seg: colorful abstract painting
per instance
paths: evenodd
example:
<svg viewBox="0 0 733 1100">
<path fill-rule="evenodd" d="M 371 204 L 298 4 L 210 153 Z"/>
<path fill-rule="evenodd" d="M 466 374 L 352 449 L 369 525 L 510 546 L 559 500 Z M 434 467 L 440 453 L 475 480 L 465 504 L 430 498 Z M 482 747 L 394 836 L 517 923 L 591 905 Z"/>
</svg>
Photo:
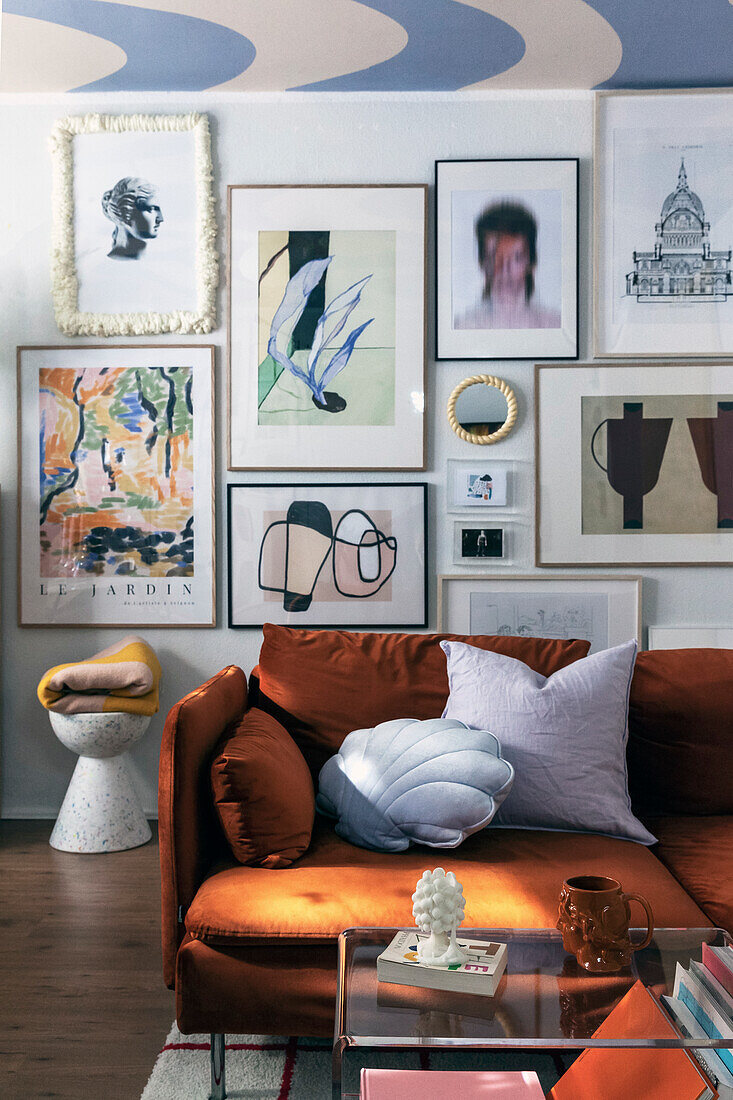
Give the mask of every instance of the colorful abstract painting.
<svg viewBox="0 0 733 1100">
<path fill-rule="evenodd" d="M 152 367 L 78 367 L 42 367 L 38 373 L 39 396 L 40 576 L 49 578 L 85 576 L 194 577 L 194 529 L 193 372 L 191 366 Z"/>
<path fill-rule="evenodd" d="M 259 231 L 258 308 L 258 425 L 392 425 L 395 421 L 395 231 L 269 231 Z"/>
</svg>

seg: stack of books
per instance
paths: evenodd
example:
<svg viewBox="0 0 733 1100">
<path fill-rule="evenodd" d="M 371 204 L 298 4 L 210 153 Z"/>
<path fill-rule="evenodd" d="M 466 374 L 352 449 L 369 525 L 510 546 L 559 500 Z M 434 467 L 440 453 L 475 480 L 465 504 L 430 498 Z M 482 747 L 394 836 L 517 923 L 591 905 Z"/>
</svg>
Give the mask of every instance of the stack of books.
<svg viewBox="0 0 733 1100">
<path fill-rule="evenodd" d="M 396 934 L 387 948 L 377 958 L 377 973 L 379 981 L 392 983 L 491 996 L 495 993 L 506 967 L 507 957 L 507 944 L 484 941 L 457 940 L 460 947 L 467 952 L 468 957 L 465 963 L 446 966 L 432 966 L 419 962 L 418 945 L 429 937 L 414 931 L 401 931 Z"/>
<path fill-rule="evenodd" d="M 677 963 L 673 996 L 661 998 L 682 1033 L 691 1038 L 706 1037 L 730 1041 L 733 1048 L 733 946 L 713 947 L 703 943 L 701 963 L 691 961 L 687 970 Z M 721 1100 L 733 1100 L 733 1049 L 695 1048 L 694 1054 L 718 1090 Z"/>
</svg>

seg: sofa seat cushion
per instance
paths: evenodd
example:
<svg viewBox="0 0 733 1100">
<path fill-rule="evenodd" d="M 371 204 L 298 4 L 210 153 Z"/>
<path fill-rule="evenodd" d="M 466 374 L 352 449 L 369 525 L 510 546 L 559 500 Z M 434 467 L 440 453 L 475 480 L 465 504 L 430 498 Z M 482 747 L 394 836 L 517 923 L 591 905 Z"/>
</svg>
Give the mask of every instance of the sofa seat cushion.
<svg viewBox="0 0 733 1100">
<path fill-rule="evenodd" d="M 725 929 L 733 935 L 733 815 L 704 817 L 670 816 L 652 819 L 650 825 L 660 842 L 653 851 L 692 897 L 714 925 Z"/>
<path fill-rule="evenodd" d="M 454 873 L 465 889 L 465 927 L 555 927 L 559 895 L 563 880 L 570 875 L 592 874 L 616 877 L 627 891 L 641 892 L 650 900 L 658 926 L 707 926 L 711 923 L 675 879 L 647 848 L 629 841 L 588 834 L 486 829 L 468 838 L 458 849 L 442 852 L 420 846 L 401 853 L 382 853 L 358 848 L 339 838 L 329 825 L 317 820 L 309 851 L 291 867 L 273 870 L 249 866 L 219 866 L 201 885 L 186 915 L 186 932 L 209 944 L 230 945 L 258 942 L 333 941 L 344 928 L 356 926 L 413 926 L 411 895 L 422 872 L 439 864 Z M 632 908 L 633 920 L 641 925 L 643 914 Z"/>
<path fill-rule="evenodd" d="M 445 656 L 439 644 L 442 639 L 454 639 L 519 659 L 546 677 L 588 654 L 588 641 L 494 636 L 470 636 L 357 632 L 330 630 L 310 630 L 265 624 L 259 662 L 251 677 L 252 703 L 279 719 L 297 743 L 315 775 L 351 731 L 402 718 L 424 720 L 440 717 L 448 697 L 448 682 Z"/>
</svg>

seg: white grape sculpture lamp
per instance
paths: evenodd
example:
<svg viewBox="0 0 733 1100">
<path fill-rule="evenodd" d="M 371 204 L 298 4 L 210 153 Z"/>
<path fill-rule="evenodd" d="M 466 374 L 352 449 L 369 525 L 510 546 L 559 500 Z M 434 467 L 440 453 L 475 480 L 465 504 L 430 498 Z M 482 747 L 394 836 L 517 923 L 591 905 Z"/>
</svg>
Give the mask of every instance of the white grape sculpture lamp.
<svg viewBox="0 0 733 1100">
<path fill-rule="evenodd" d="M 439 867 L 432 871 L 425 869 L 412 896 L 414 920 L 422 933 L 430 933 L 428 940 L 419 941 L 418 952 L 420 961 L 428 965 L 441 966 L 459 965 L 467 961 L 468 955 L 456 942 L 457 930 L 464 918 L 465 903 L 462 886 L 453 873 Z"/>
</svg>

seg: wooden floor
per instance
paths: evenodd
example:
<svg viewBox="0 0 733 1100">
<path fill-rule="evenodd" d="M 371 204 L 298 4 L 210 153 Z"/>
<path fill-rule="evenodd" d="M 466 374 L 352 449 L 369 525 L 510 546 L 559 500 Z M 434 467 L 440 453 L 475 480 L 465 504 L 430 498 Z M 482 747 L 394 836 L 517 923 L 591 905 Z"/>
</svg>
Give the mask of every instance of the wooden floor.
<svg viewBox="0 0 733 1100">
<path fill-rule="evenodd" d="M 84 856 L 54 851 L 48 844 L 52 822 L 0 821 L 0 1096 L 5 1100 L 41 1100 L 48 1097 L 81 1100 L 138 1100 L 174 1016 L 173 995 L 163 986 L 160 951 L 158 840 L 128 852 Z"/>
</svg>

